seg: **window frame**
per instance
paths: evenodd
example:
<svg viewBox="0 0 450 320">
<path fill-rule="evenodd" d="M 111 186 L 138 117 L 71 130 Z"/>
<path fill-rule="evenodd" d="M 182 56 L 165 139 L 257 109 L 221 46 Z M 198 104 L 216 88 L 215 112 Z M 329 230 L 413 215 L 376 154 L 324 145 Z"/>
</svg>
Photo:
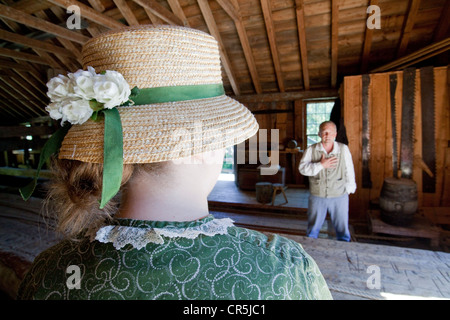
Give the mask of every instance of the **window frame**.
<svg viewBox="0 0 450 320">
<path fill-rule="evenodd" d="M 308 139 L 307 132 L 307 116 L 308 118 L 307 109 L 307 104 L 310 103 L 322 103 L 331 102 L 335 103 L 337 99 L 337 97 L 329 97 L 327 98 L 321 98 L 305 99 L 302 101 L 303 105 L 302 111 L 303 113 L 302 122 L 302 150 L 306 150 L 308 146 L 308 142 L 307 137 Z"/>
</svg>

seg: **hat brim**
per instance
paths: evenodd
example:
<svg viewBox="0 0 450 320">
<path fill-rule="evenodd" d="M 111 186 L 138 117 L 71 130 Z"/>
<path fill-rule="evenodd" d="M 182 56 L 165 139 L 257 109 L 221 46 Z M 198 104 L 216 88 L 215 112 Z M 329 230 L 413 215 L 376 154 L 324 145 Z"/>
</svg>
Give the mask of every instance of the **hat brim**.
<svg viewBox="0 0 450 320">
<path fill-rule="evenodd" d="M 121 119 L 123 132 L 123 160 L 124 164 L 160 162 L 185 158 L 202 153 L 221 149 L 238 144 L 253 136 L 258 130 L 258 124 L 252 114 L 244 105 L 229 97 L 223 95 L 217 97 L 202 99 L 145 105 L 118 107 Z M 81 125 L 73 125 L 64 139 L 59 154 L 59 158 L 92 163 L 103 163 L 104 122 L 90 120 Z"/>
</svg>

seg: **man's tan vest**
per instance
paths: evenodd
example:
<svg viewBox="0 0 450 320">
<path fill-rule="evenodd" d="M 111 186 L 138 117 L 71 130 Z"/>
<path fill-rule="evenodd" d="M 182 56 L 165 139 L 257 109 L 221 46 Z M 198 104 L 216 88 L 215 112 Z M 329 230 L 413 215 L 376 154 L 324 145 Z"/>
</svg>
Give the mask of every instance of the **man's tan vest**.
<svg viewBox="0 0 450 320">
<path fill-rule="evenodd" d="M 345 170 L 346 170 L 345 161 L 342 150 L 343 150 L 343 145 L 339 142 L 339 151 L 337 154 L 334 149 L 328 156 L 329 157 L 333 155 L 338 158 L 338 163 L 336 168 L 322 169 L 317 175 L 309 177 L 310 189 L 310 193 L 315 196 L 326 198 L 337 197 L 346 193 L 345 187 L 346 183 L 346 179 Z M 324 150 L 319 151 L 320 143 L 312 145 L 312 162 L 320 162 Z"/>
</svg>

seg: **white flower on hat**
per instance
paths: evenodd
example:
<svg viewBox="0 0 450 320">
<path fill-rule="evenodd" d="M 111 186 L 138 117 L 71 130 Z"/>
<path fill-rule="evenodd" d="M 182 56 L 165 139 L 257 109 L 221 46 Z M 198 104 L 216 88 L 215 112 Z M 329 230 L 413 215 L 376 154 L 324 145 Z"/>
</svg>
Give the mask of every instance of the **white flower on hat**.
<svg viewBox="0 0 450 320">
<path fill-rule="evenodd" d="M 104 104 L 104 108 L 111 109 L 126 102 L 131 94 L 131 90 L 128 84 L 124 78 L 121 74 L 115 71 L 107 70 L 104 74 L 100 75 L 95 78 L 93 90 L 95 94 L 95 99 L 99 102 Z"/>
<path fill-rule="evenodd" d="M 91 117 L 93 113 L 93 109 L 91 108 L 88 100 L 80 99 L 67 99 L 60 102 L 60 108 L 62 116 L 62 122 L 68 121 L 72 124 L 81 124 L 87 121 Z"/>
<path fill-rule="evenodd" d="M 95 96 L 93 88 L 96 74 L 94 69 L 92 67 L 88 67 L 88 71 L 80 70 L 72 74 L 67 75 L 73 83 L 73 90 L 75 95 L 80 98 L 87 100 L 91 100 L 95 98 Z"/>
<path fill-rule="evenodd" d="M 49 113 L 49 114 L 51 118 L 57 120 L 61 119 L 63 115 L 62 116 L 60 105 L 61 107 L 61 102 L 54 102 L 50 104 L 44 109 Z"/>
<path fill-rule="evenodd" d="M 48 90 L 47 95 L 51 100 L 53 102 L 57 102 L 61 101 L 65 99 L 73 93 L 73 87 L 71 82 L 69 78 L 61 74 L 56 77 L 53 77 L 47 84 Z"/>
<path fill-rule="evenodd" d="M 59 75 L 51 79 L 47 84 L 48 90 L 47 94 L 51 101 L 46 110 L 53 119 L 57 120 L 62 119 L 61 125 L 67 121 L 73 124 L 81 124 L 87 121 L 91 117 L 96 120 L 98 110 L 109 109 L 122 105 L 129 100 L 131 93 L 130 87 L 122 75 L 115 71 L 108 70 L 100 74 L 96 74 L 94 68 L 89 66 L 87 70 L 79 70 L 66 76 Z M 93 115 L 94 111 L 97 114 Z"/>
</svg>

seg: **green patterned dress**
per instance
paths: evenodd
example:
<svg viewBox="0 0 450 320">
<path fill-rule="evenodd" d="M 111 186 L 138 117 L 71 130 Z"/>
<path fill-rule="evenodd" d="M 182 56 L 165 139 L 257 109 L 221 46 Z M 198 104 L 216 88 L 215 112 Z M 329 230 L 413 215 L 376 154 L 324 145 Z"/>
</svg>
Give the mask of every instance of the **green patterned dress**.
<svg viewBox="0 0 450 320">
<path fill-rule="evenodd" d="M 292 299 L 332 299 L 326 283 L 314 260 L 307 254 L 299 244 L 289 239 L 275 235 L 268 237 L 262 233 L 234 226 L 230 219 L 216 219 L 211 215 L 203 219 L 189 222 L 170 222 L 117 219 L 112 223 L 75 241 L 65 240 L 38 255 L 19 288 L 18 299 L 133 299 L 153 299 L 228 300 L 243 299 L 247 300 Z"/>
</svg>

